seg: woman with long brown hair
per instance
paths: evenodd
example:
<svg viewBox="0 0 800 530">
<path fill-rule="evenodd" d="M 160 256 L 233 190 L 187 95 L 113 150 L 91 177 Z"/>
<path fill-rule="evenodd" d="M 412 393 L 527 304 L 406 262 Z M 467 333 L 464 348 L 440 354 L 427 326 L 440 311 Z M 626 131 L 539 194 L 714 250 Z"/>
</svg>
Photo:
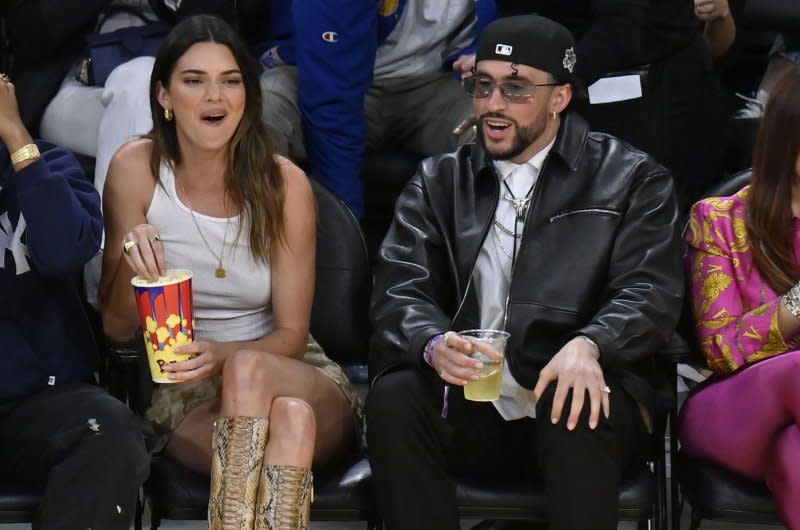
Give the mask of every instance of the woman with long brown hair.
<svg viewBox="0 0 800 530">
<path fill-rule="evenodd" d="M 309 319 L 314 286 L 315 242 L 315 205 L 312 190 L 303 172 L 273 151 L 261 119 L 261 95 L 257 72 L 243 43 L 225 22 L 210 16 L 196 16 L 179 23 L 166 38 L 155 61 L 150 87 L 153 130 L 145 137 L 122 146 L 112 160 L 105 188 L 106 242 L 100 291 L 104 329 L 111 338 L 128 339 L 137 327 L 137 314 L 130 282 L 135 273 L 152 280 L 165 274 L 168 267 L 192 270 L 196 341 L 175 350 L 195 357 L 164 367 L 174 383 L 157 387 L 147 417 L 166 434 L 166 454 L 195 470 L 211 474 L 210 528 L 307 528 L 311 491 L 311 463 L 329 459 L 355 442 L 361 404 L 340 368 L 309 341 Z"/>
<path fill-rule="evenodd" d="M 786 526 L 800 530 L 800 66 L 786 73 L 776 85 L 767 104 L 756 142 L 751 185 L 728 197 L 706 199 L 693 206 L 688 237 L 690 247 L 686 259 L 691 277 L 697 336 L 713 376 L 694 390 L 682 408 L 679 424 L 681 444 L 688 453 L 711 460 L 739 474 L 764 482 L 774 495 Z"/>
</svg>

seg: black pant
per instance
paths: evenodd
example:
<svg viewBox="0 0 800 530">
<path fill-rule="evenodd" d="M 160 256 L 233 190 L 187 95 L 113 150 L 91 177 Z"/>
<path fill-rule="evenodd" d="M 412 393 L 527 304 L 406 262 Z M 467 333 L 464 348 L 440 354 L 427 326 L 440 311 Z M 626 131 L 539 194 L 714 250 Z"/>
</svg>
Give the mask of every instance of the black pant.
<svg viewBox="0 0 800 530">
<path fill-rule="evenodd" d="M 31 396 L 0 403 L 0 472 L 17 481 L 42 489 L 43 499 L 35 515 L 32 528 L 51 530 L 71 529 L 128 530 L 133 519 L 139 488 L 148 475 L 150 458 L 145 446 L 146 426 L 129 408 L 99 387 L 90 384 L 76 383 L 49 387 Z"/>
<path fill-rule="evenodd" d="M 647 436 L 637 405 L 622 389 L 611 383 L 611 417 L 602 419 L 595 430 L 588 429 L 588 406 L 584 406 L 578 425 L 572 432 L 566 429 L 566 412 L 555 426 L 549 421 L 555 385 L 550 386 L 537 404 L 537 420 L 527 419 L 504 421 L 491 403 L 464 401 L 462 389 L 451 387 L 447 419 L 441 417 L 442 395 L 435 374 L 404 368 L 382 376 L 371 389 L 366 403 L 368 448 L 377 492 L 378 505 L 388 530 L 459 530 L 453 476 L 525 479 L 544 483 L 549 499 L 548 521 L 551 529 L 598 530 L 616 530 L 618 493 L 624 471 L 643 460 Z"/>
</svg>

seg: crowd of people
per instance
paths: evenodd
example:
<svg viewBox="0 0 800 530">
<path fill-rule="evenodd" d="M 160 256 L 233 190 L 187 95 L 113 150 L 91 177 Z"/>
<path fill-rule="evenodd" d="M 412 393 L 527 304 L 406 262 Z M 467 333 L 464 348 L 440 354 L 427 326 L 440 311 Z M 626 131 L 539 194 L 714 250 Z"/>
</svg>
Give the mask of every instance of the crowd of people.
<svg viewBox="0 0 800 530">
<path fill-rule="evenodd" d="M 720 175 L 722 126 L 729 113 L 711 62 L 733 46 L 742 2 L 732 0 L 588 1 L 571 10 L 552 2 L 402 0 L 377 2 L 254 2 L 269 15 L 260 32 L 245 22 L 248 2 L 107 0 L 92 2 L 95 16 L 106 17 L 122 4 L 111 28 L 142 23 L 130 9 L 171 23 L 155 57 L 138 57 L 117 67 L 101 88 L 75 80 L 83 62 L 66 46 L 50 72 L 49 99 L 21 91 L 16 78 L 0 73 L 0 334 L 0 472 L 44 491 L 33 528 L 129 528 L 152 454 L 160 452 L 211 479 L 208 519 L 211 529 L 308 529 L 314 469 L 352 451 L 365 451 L 372 466 L 379 514 L 387 529 L 460 529 L 453 477 L 516 478 L 545 484 L 549 529 L 616 529 L 618 493 L 625 476 L 642 465 L 655 414 L 656 353 L 676 330 L 687 277 L 698 342 L 714 375 L 690 393 L 678 424 L 685 451 L 767 484 L 788 527 L 800 529 L 800 478 L 793 463 L 800 439 L 797 348 L 800 328 L 800 231 L 800 71 L 788 34 L 755 99 L 765 103 L 754 155 L 752 185 L 729 197 L 703 199 L 691 208 L 685 242 L 679 235 L 685 212 Z M 309 176 L 326 184 L 360 217 L 365 208 L 360 169 L 365 150 L 400 149 L 426 156 L 396 201 L 393 222 L 377 254 L 371 302 L 370 389 L 365 402 L 309 332 L 315 277 L 316 211 Z M 164 367 L 172 384 L 158 384 L 143 418 L 97 385 L 97 333 L 125 342 L 140 326 L 130 278 L 158 279 L 174 268 L 192 270 L 196 340 L 175 349 L 190 358 Z M 505 330 L 510 334 L 504 353 L 488 349 L 504 366 L 498 398 L 486 403 L 467 399 L 461 387 L 478 380 L 484 363 L 471 355 L 482 346 L 460 332 L 471 329 Z M 644 103 L 612 117 L 591 102 L 590 86 L 604 77 L 636 67 Z M 47 63 L 34 61 L 13 71 L 27 89 Z M 85 175 L 73 152 L 95 158 L 95 175 Z M 102 330 L 93 329 L 86 314 L 99 311 Z M 92 25 L 84 12 L 71 38 Z M 31 14 L 30 3 L 7 18 Z"/>
</svg>

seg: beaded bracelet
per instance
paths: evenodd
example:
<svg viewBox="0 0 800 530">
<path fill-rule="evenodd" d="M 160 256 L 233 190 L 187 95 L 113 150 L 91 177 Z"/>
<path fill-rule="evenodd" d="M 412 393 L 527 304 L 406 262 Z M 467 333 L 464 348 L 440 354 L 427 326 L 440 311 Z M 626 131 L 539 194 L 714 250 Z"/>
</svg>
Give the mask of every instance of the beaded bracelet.
<svg viewBox="0 0 800 530">
<path fill-rule="evenodd" d="M 787 293 L 782 296 L 782 300 L 787 309 L 796 319 L 800 320 L 800 282 L 791 288 Z"/>
<path fill-rule="evenodd" d="M 444 334 L 438 334 L 431 339 L 428 344 L 423 353 L 423 357 L 425 361 L 429 366 L 433 366 L 433 355 L 436 344 L 443 338 Z"/>
</svg>

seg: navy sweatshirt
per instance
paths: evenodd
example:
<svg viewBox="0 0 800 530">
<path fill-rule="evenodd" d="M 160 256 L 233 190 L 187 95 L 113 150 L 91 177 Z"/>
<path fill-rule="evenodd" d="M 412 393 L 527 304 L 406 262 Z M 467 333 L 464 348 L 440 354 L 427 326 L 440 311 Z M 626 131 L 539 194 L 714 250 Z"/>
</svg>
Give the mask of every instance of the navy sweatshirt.
<svg viewBox="0 0 800 530">
<path fill-rule="evenodd" d="M 81 300 L 78 281 L 83 265 L 98 252 L 102 231 L 100 199 L 92 183 L 86 178 L 80 165 L 70 152 L 43 142 L 38 142 L 43 157 L 18 172 L 14 172 L 7 149 L 0 143 L 0 271 L 0 400 L 32 393 L 47 387 L 89 378 L 97 364 L 97 350 Z"/>
</svg>

